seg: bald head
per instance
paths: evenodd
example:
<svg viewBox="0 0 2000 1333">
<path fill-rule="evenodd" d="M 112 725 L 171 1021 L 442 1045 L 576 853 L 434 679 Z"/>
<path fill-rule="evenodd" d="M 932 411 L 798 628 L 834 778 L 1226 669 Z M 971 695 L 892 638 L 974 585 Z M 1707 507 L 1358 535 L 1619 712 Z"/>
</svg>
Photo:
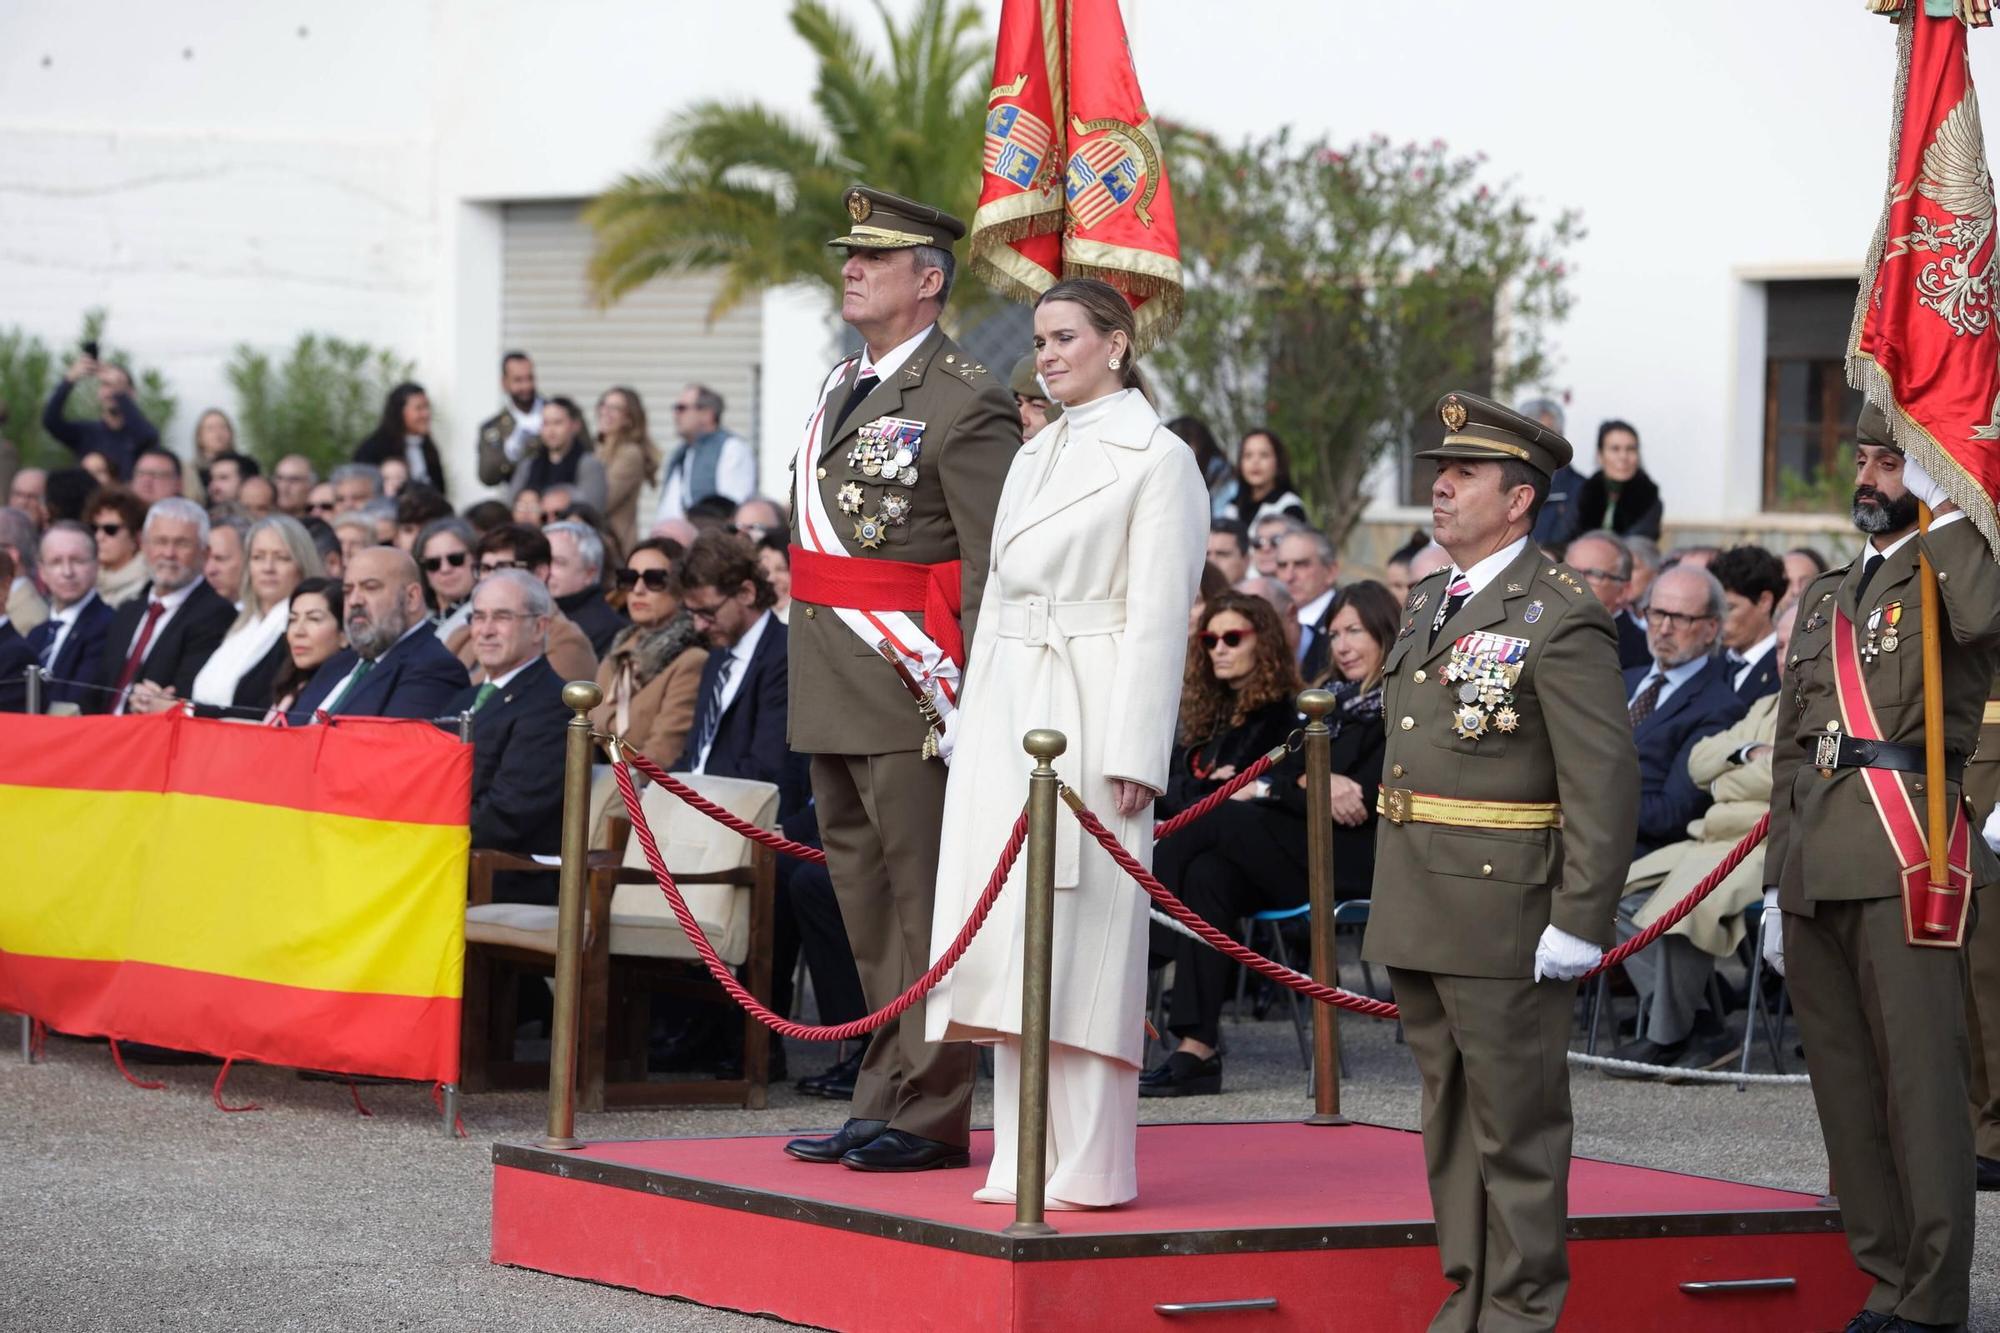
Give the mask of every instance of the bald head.
<svg viewBox="0 0 2000 1333">
<path fill-rule="evenodd" d="M 423 617 L 423 598 L 417 565 L 408 553 L 392 545 L 359 548 L 347 562 L 344 570 L 345 624 L 350 644 L 361 658 L 378 659 Z"/>
<path fill-rule="evenodd" d="M 1586 533 L 1570 542 L 1564 554 L 1564 562 L 1579 573 L 1608 613 L 1616 615 L 1626 604 L 1631 572 L 1631 559 L 1628 551 L 1609 537 Z"/>
</svg>

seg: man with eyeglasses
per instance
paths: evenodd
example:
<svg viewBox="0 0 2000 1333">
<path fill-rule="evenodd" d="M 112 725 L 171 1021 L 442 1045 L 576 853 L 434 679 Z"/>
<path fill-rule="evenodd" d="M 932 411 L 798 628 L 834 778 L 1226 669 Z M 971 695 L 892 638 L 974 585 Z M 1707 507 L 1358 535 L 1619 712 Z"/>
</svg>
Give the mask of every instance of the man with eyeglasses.
<svg viewBox="0 0 2000 1333">
<path fill-rule="evenodd" d="M 468 685 L 465 667 L 437 641 L 427 617 L 418 569 L 410 555 L 392 546 L 373 546 L 355 552 L 343 575 L 344 626 L 349 646 L 323 664 L 301 695 L 290 717 L 295 725 L 311 722 L 316 714 L 417 718 L 443 717 L 450 702 Z"/>
<path fill-rule="evenodd" d="M 91 531 L 72 521 L 62 520 L 51 526 L 40 541 L 41 571 L 50 596 L 50 618 L 27 634 L 27 647 L 50 678 L 43 686 L 44 707 L 71 703 L 84 712 L 101 711 L 106 696 L 88 686 L 96 675 L 114 612 L 96 593 L 98 562 L 96 543 Z"/>
<path fill-rule="evenodd" d="M 1272 578 L 1277 578 L 1277 551 L 1284 537 L 1294 532 L 1305 531 L 1305 525 L 1296 519 L 1284 514 L 1271 514 L 1258 519 L 1251 525 L 1250 548 L 1253 566 L 1259 575 Z"/>
<path fill-rule="evenodd" d="M 1726 605 L 1722 586 L 1704 569 L 1679 565 L 1663 572 L 1649 590 L 1646 614 L 1651 663 L 1625 672 L 1629 720 L 1640 763 L 1641 795 L 1635 857 L 1686 837 L 1687 824 L 1707 807 L 1709 796 L 1689 776 L 1687 761 L 1695 744 L 1740 720 L 1747 706 L 1737 696 L 1726 664 L 1713 654 Z"/>
<path fill-rule="evenodd" d="M 149 506 L 162 499 L 181 496 L 183 484 L 183 472 L 180 460 L 163 448 L 156 445 L 141 450 L 133 465 L 131 488 L 136 495 Z"/>
<path fill-rule="evenodd" d="M 682 441 L 665 465 L 655 524 L 686 517 L 694 502 L 718 495 L 737 505 L 757 492 L 758 462 L 749 443 L 720 425 L 725 400 L 706 385 L 690 384 L 676 396 L 672 409 L 674 428 Z"/>
<path fill-rule="evenodd" d="M 526 456 L 539 438 L 544 400 L 538 391 L 534 363 L 524 351 L 510 350 L 503 355 L 500 371 L 504 400 L 500 411 L 480 424 L 477 442 L 479 479 L 488 486 L 498 486 L 510 481 L 516 465 Z"/>
<path fill-rule="evenodd" d="M 548 587 L 554 559 L 549 539 L 539 529 L 511 523 L 495 527 L 480 537 L 474 554 L 480 581 L 501 570 L 520 569 Z M 552 666 L 564 681 L 594 681 L 597 671 L 597 655 L 586 633 L 557 607 L 550 608 L 546 652 Z M 453 631 L 444 643 L 472 673 L 475 684 L 479 682 L 480 672 L 468 624 Z"/>
<path fill-rule="evenodd" d="M 1575 537 L 1566 547 L 1563 559 L 1610 614 L 1618 634 L 1621 667 L 1629 669 L 1652 661 L 1644 627 L 1628 615 L 1634 560 L 1626 540 L 1610 530 L 1598 529 Z"/>
<path fill-rule="evenodd" d="M 310 461 L 300 454 L 288 454 L 279 460 L 272 474 L 277 510 L 300 519 L 310 514 L 329 520 L 333 509 L 330 490 L 324 513 L 312 507 L 311 500 L 319 479 Z"/>
<path fill-rule="evenodd" d="M 306 514 L 332 524 L 340 511 L 335 490 L 331 482 L 322 481 L 314 484 L 309 490 L 306 508 Z"/>
</svg>

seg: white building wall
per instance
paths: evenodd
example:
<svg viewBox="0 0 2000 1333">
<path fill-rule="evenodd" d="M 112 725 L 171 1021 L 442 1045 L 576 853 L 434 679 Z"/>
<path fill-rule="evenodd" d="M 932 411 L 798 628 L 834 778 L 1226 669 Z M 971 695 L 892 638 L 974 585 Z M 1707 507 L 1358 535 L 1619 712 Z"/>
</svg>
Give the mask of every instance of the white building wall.
<svg viewBox="0 0 2000 1333">
<path fill-rule="evenodd" d="M 116 338 L 168 372 L 183 397 L 182 436 L 205 404 L 230 402 L 221 369 L 237 341 L 280 347 L 306 328 L 387 344 L 415 358 L 439 408 L 439 437 L 467 476 L 473 424 L 492 408 L 499 329 L 499 202 L 586 196 L 641 163 L 665 114 L 703 97 L 756 98 L 806 113 L 811 65 L 778 0 L 711 6 L 631 0 L 348 0 L 344 4 L 106 1 L 89 12 L 49 0 L 0 4 L 0 317 L 66 346 L 82 308 L 109 305 Z M 1672 518 L 1745 516 L 1759 506 L 1761 350 L 1754 345 L 1758 275 L 1856 272 L 1884 182 L 1893 29 L 1851 0 L 1693 0 L 1654 6 L 1239 0 L 1226 23 L 1202 0 L 1126 0 L 1141 77 L 1154 111 L 1240 137 L 1291 123 L 1302 134 L 1433 139 L 1489 154 L 1495 178 L 1512 177 L 1548 208 L 1580 206 L 1591 234 L 1573 253 L 1576 299 L 1551 387 L 1571 393 L 1571 431 L 1587 450 L 1598 419 L 1619 414 L 1640 424 Z M 762 402 L 767 472 L 783 458 L 831 347 L 821 300 L 791 292 L 766 298 Z M 1973 35 L 1975 78 L 2000 88 L 2000 36 Z M 875 26 L 871 5 L 841 0 L 862 32 Z"/>
</svg>

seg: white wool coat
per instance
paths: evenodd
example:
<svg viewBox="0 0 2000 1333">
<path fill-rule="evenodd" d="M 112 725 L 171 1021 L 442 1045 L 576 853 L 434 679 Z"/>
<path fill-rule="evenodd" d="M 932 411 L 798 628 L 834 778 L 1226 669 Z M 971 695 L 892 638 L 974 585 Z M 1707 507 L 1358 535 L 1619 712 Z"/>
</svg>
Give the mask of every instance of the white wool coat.
<svg viewBox="0 0 2000 1333">
<path fill-rule="evenodd" d="M 949 947 L 979 896 L 1025 797 L 1032 761 L 1022 747 L 1028 730 L 1053 726 L 1068 739 L 1056 769 L 1143 863 L 1151 863 L 1153 811 L 1122 820 L 1113 809 L 1113 778 L 1164 789 L 1178 713 L 1191 607 L 1198 593 L 1208 527 L 1208 495 L 1190 449 L 1167 430 L 1142 394 L 1128 390 L 1054 421 L 1021 448 L 1009 472 L 996 513 L 990 561 L 958 719 L 944 814 L 932 935 L 932 959 Z M 1142 1059 L 1148 899 L 1059 804 L 1052 1040 L 1138 1066 Z M 928 1039 L 989 1041 L 1020 1032 L 1026 856 L 1024 852 L 978 939 L 926 1005 Z"/>
</svg>

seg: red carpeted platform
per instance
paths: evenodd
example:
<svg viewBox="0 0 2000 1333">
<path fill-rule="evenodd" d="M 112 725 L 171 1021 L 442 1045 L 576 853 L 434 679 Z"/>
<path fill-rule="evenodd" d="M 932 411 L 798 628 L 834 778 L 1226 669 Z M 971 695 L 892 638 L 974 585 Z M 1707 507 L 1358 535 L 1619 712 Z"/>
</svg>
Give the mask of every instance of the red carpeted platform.
<svg viewBox="0 0 2000 1333">
<path fill-rule="evenodd" d="M 888 1177 L 795 1162 L 780 1153 L 781 1137 L 601 1142 L 574 1153 L 495 1145 L 493 1261 L 837 1330 L 873 1330 L 1422 1329 L 1443 1297 L 1418 1135 L 1371 1126 L 1313 1127 L 1292 1123 L 1149 1125 L 1139 1131 L 1141 1201 L 1124 1209 L 1048 1215 L 1060 1236 L 1022 1240 L 1003 1235 L 1013 1209 L 973 1202 L 990 1154 L 990 1134 L 975 1134 L 973 1169 Z M 1869 1286 L 1849 1261 L 1837 1213 L 1809 1195 L 1582 1159 L 1571 1177 L 1571 1290 L 1564 1330 L 1837 1330 L 1862 1303 Z"/>
</svg>

